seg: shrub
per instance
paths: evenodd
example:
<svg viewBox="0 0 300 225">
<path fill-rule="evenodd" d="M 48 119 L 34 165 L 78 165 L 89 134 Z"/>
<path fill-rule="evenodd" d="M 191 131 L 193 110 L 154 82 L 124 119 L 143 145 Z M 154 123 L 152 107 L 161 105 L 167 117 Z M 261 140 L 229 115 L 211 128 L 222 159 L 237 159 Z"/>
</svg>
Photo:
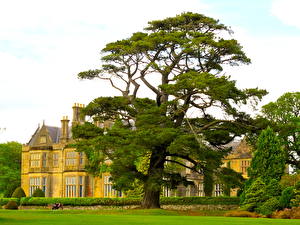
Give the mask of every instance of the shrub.
<svg viewBox="0 0 300 225">
<path fill-rule="evenodd" d="M 15 201 L 15 203 L 16 201 L 18 205 L 20 201 L 20 199 L 18 198 L 0 198 L 0 206 L 4 206 L 5 205 L 11 200 Z"/>
<path fill-rule="evenodd" d="M 275 211 L 277 212 L 273 213 L 272 217 L 274 218 L 287 219 L 300 219 L 300 207 L 294 207 L 290 209 L 286 209 L 279 211 Z"/>
<path fill-rule="evenodd" d="M 245 189 L 245 197 L 241 207 L 242 210 L 251 211 L 249 212 L 254 212 L 255 209 L 262 205 L 262 204 L 266 199 L 265 189 L 266 187 L 265 183 L 263 182 L 261 178 L 257 178 L 250 186 L 246 191 Z"/>
<path fill-rule="evenodd" d="M 288 187 L 283 190 L 281 195 L 279 199 L 279 202 L 281 209 L 287 208 L 291 208 L 292 206 L 291 200 L 293 199 L 295 195 L 294 191 L 294 187 Z"/>
<path fill-rule="evenodd" d="M 28 205 L 45 206 L 59 202 L 65 206 L 69 205 L 70 206 L 92 206 L 96 205 L 109 206 L 115 206 L 136 205 L 140 205 L 142 198 L 92 198 L 88 197 L 80 198 L 45 198 L 31 197 L 21 198 L 20 204 L 24 205 Z M 193 204 L 208 205 L 239 205 L 239 198 L 235 197 L 161 197 L 161 205 L 189 205 Z"/>
<path fill-rule="evenodd" d="M 18 209 L 18 205 L 16 201 L 11 200 L 9 201 L 8 202 L 4 207 L 6 209 L 17 210 Z"/>
<path fill-rule="evenodd" d="M 224 216 L 229 217 L 250 217 L 257 218 L 260 216 L 256 213 L 247 211 L 234 210 L 236 211 L 231 211 L 224 214 Z"/>
<path fill-rule="evenodd" d="M 279 209 L 280 207 L 279 201 L 276 197 L 272 197 L 274 198 L 271 198 L 264 202 L 261 206 L 256 209 L 257 212 L 264 215 L 269 216 L 275 211 Z"/>
<path fill-rule="evenodd" d="M 295 207 L 296 207 L 300 206 L 300 181 L 296 183 L 294 190 L 294 196 L 292 200 L 291 198 L 291 205 Z"/>
<path fill-rule="evenodd" d="M 11 197 L 14 198 L 19 198 L 26 197 L 26 195 L 24 191 L 21 187 L 19 187 L 15 189 Z"/>
<path fill-rule="evenodd" d="M 40 189 L 38 188 L 33 192 L 32 197 L 45 197 L 45 193 Z"/>
</svg>

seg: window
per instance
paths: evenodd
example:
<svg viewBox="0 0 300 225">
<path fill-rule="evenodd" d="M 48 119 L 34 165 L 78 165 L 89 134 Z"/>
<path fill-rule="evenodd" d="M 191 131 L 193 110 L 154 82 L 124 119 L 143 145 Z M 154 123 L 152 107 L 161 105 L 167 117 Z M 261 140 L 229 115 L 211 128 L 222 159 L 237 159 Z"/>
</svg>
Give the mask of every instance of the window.
<svg viewBox="0 0 300 225">
<path fill-rule="evenodd" d="M 241 163 L 241 170 L 242 174 L 248 175 L 247 174 L 247 170 L 250 165 L 250 161 L 248 160 L 242 160 Z"/>
<path fill-rule="evenodd" d="M 41 188 L 44 193 L 46 194 L 46 188 L 47 178 L 46 177 L 42 177 L 42 188 Z"/>
<path fill-rule="evenodd" d="M 112 182 L 110 181 L 110 177 L 112 176 L 104 176 L 104 197 L 122 197 L 122 192 L 120 191 L 118 191 L 112 188 Z"/>
<path fill-rule="evenodd" d="M 77 156 L 76 152 L 67 152 L 66 155 L 66 166 L 72 166 L 76 165 L 77 157 Z"/>
<path fill-rule="evenodd" d="M 31 178 L 30 179 L 30 184 L 29 186 L 30 190 L 29 191 L 31 197 L 32 195 L 36 189 L 40 188 L 41 183 L 39 182 L 41 182 L 40 177 L 33 177 Z"/>
<path fill-rule="evenodd" d="M 40 153 L 33 153 L 35 154 L 30 154 L 30 167 L 40 167 Z"/>
<path fill-rule="evenodd" d="M 47 153 L 42 153 L 42 167 L 46 167 L 47 165 Z"/>
<path fill-rule="evenodd" d="M 85 153 L 81 152 L 79 154 L 79 164 L 82 165 L 84 164 L 84 154 Z"/>
<path fill-rule="evenodd" d="M 58 153 L 54 153 L 53 156 L 53 167 L 58 167 L 58 163 L 59 155 Z"/>
<path fill-rule="evenodd" d="M 40 136 L 39 143 L 42 144 L 46 144 L 47 142 L 46 136 L 45 135 L 41 135 L 43 136 Z"/>
<path fill-rule="evenodd" d="M 110 176 L 104 176 L 104 197 L 111 197 L 112 188 L 112 184 L 110 180 Z"/>
<path fill-rule="evenodd" d="M 65 182 L 66 182 L 65 185 L 66 183 L 65 190 L 65 197 L 76 197 L 76 177 L 66 177 Z"/>
<path fill-rule="evenodd" d="M 202 183 L 197 184 L 196 186 L 198 190 L 198 196 L 205 196 L 204 189 L 204 184 Z"/>
<path fill-rule="evenodd" d="M 221 196 L 223 194 L 222 185 L 220 184 L 215 184 L 215 196 Z"/>
<path fill-rule="evenodd" d="M 83 176 L 79 176 L 79 197 L 84 197 L 84 180 L 83 182 L 84 177 Z"/>
</svg>

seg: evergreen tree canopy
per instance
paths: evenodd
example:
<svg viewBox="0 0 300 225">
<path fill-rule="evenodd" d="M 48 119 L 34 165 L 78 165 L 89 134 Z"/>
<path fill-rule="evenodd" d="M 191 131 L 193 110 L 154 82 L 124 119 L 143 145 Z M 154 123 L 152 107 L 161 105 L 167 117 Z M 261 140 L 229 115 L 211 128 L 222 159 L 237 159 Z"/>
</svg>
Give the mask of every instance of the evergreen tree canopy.
<svg viewBox="0 0 300 225">
<path fill-rule="evenodd" d="M 287 163 L 291 165 L 296 169 L 300 169 L 300 116 L 300 92 L 295 92 L 293 93 L 286 93 L 280 97 L 275 102 L 271 102 L 263 107 L 262 112 L 265 117 L 271 122 L 270 126 L 272 126 L 273 130 L 277 132 L 279 137 L 282 141 L 285 151 L 288 156 Z"/>
<path fill-rule="evenodd" d="M 112 87 L 120 91 L 123 96 L 113 97 L 100 97 L 91 102 L 84 110 L 85 115 L 89 116 L 95 121 L 114 121 L 114 125 L 109 129 L 102 129 L 89 123 L 73 128 L 73 134 L 78 140 L 78 150 L 85 152 L 89 160 L 89 170 L 96 173 L 107 171 L 111 172 L 115 188 L 125 190 L 131 188 L 136 179 L 140 180 L 144 185 L 144 198 L 141 206 L 148 208 L 159 207 L 159 198 L 161 187 L 165 185 L 174 188 L 180 183 L 187 184 L 191 183 L 177 171 L 168 170 L 166 165 L 174 164 L 201 174 L 211 174 L 220 167 L 222 158 L 230 151 L 225 145 L 253 128 L 250 116 L 240 110 L 239 106 L 251 102 L 260 100 L 267 92 L 256 88 L 241 90 L 236 87 L 235 81 L 230 80 L 230 76 L 225 76 L 223 70 L 224 64 L 233 66 L 250 63 L 250 59 L 246 56 L 238 42 L 233 39 L 225 39 L 225 33 L 230 34 L 231 30 L 217 20 L 199 14 L 187 12 L 174 17 L 150 22 L 143 32 L 134 33 L 131 37 L 107 44 L 102 51 L 102 68 L 79 73 L 78 77 L 82 79 L 101 79 L 109 82 Z M 144 97 L 148 90 L 150 94 Z M 110 159 L 110 163 L 104 162 Z"/>
<path fill-rule="evenodd" d="M 281 177 L 284 173 L 285 168 L 286 164 L 286 156 L 279 139 L 276 134 L 272 129 L 268 127 L 268 128 L 262 131 L 257 141 L 257 145 L 254 154 L 250 167 L 248 170 L 249 177 L 252 179 L 256 179 L 260 176 L 267 185 L 271 180 L 275 180 L 280 181 Z"/>
</svg>

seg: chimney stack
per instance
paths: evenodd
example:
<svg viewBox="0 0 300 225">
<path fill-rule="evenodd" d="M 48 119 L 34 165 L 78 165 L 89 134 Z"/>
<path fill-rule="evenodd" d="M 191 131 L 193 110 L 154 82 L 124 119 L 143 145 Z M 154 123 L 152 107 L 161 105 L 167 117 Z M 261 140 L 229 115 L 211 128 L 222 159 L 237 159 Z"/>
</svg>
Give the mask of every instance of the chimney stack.
<svg viewBox="0 0 300 225">
<path fill-rule="evenodd" d="M 85 119 L 83 118 L 85 117 L 80 114 L 83 107 L 84 109 L 85 105 L 84 104 L 74 103 L 73 108 L 72 106 L 73 111 L 73 115 L 72 126 L 73 126 L 84 123 Z"/>
<path fill-rule="evenodd" d="M 63 116 L 62 120 L 61 121 L 61 132 L 60 141 L 64 143 L 68 142 L 69 140 L 69 123 L 70 119 L 69 121 L 68 116 Z"/>
</svg>

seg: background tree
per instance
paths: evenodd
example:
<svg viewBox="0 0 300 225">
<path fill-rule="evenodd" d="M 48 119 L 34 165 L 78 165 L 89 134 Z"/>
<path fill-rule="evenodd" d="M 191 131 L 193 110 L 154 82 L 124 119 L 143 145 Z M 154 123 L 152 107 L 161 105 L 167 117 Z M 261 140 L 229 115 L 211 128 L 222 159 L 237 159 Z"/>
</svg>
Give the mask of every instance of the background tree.
<svg viewBox="0 0 300 225">
<path fill-rule="evenodd" d="M 271 122 L 270 126 L 279 134 L 278 136 L 280 137 L 287 155 L 288 154 L 287 163 L 291 165 L 296 169 L 300 169 L 300 107 L 300 92 L 296 92 L 292 93 L 286 93 L 280 97 L 275 102 L 271 102 L 268 104 L 262 107 L 263 116 L 267 118 Z"/>
<path fill-rule="evenodd" d="M 0 193 L 2 193 L 4 197 L 10 197 L 13 192 L 16 188 L 20 186 L 21 180 L 21 154 L 22 146 L 20 143 L 14 142 L 9 142 L 4 144 L 0 144 Z"/>
<path fill-rule="evenodd" d="M 111 86 L 121 92 L 122 97 L 101 97 L 94 100 L 84 109 L 84 113 L 96 121 L 110 120 L 115 122 L 112 128 L 105 131 L 88 123 L 80 127 L 75 127 L 73 131 L 74 137 L 79 139 L 78 149 L 85 152 L 90 162 L 89 170 L 97 173 L 108 170 L 112 175 L 112 179 L 115 188 L 124 190 L 132 188 L 132 183 L 137 179 L 144 184 L 144 193 L 142 207 L 151 208 L 159 207 L 159 198 L 162 185 L 176 187 L 179 183 L 190 184 L 180 173 L 165 170 L 166 163 L 176 164 L 202 175 L 206 172 L 214 172 L 221 164 L 222 159 L 230 150 L 225 145 L 249 130 L 254 129 L 250 116 L 240 110 L 239 105 L 246 104 L 251 100 L 257 101 L 265 95 L 267 91 L 256 89 L 239 90 L 231 79 L 222 72 L 224 65 L 237 65 L 250 63 L 238 42 L 233 39 L 225 39 L 225 33 L 231 34 L 231 30 L 216 20 L 203 15 L 189 12 L 173 17 L 149 22 L 149 26 L 145 28 L 145 32 L 134 33 L 130 38 L 107 44 L 103 50 L 102 65 L 100 69 L 81 72 L 78 76 L 82 79 L 93 79 L 97 78 L 111 82 Z M 142 171 L 138 165 L 144 157 L 149 158 L 145 167 Z M 107 159 L 111 160 L 111 165 L 104 164 Z M 141 98 L 149 91 L 148 98 Z"/>
<path fill-rule="evenodd" d="M 273 178 L 279 182 L 284 173 L 286 165 L 286 156 L 279 139 L 276 134 L 272 129 L 268 127 L 268 128 L 262 131 L 258 139 L 256 147 L 248 172 L 250 179 L 256 179 L 260 176 L 267 185 Z"/>
</svg>

